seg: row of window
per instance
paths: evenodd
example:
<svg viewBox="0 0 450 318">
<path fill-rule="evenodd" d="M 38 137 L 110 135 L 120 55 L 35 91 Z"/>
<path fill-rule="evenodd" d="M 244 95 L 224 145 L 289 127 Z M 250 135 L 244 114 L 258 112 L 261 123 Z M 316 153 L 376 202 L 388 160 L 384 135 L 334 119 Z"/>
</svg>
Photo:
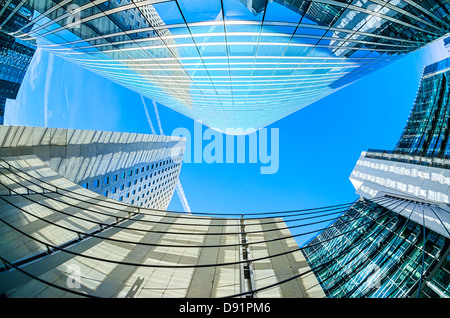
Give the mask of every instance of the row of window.
<svg viewBox="0 0 450 318">
<path fill-rule="evenodd" d="M 138 168 L 127 171 L 123 171 L 119 174 L 112 175 L 112 181 L 109 176 L 104 177 L 103 181 L 103 185 L 107 185 L 120 179 L 124 179 L 128 176 L 129 177 L 151 170 L 164 165 L 174 163 L 172 166 L 161 169 L 157 171 L 151 173 L 145 176 L 145 180 L 152 177 L 173 169 L 179 167 L 181 163 L 175 163 L 171 158 L 167 160 L 163 161 L 149 165 L 145 167 Z M 93 188 L 96 188 L 100 187 L 100 179 L 95 179 L 92 184 Z M 83 188 L 89 189 L 89 181 L 82 184 Z M 140 177 L 140 182 L 144 181 L 144 177 Z M 131 187 L 131 182 L 128 182 L 128 187 Z M 138 183 L 135 179 L 134 184 Z M 123 190 L 123 184 L 120 189 Z"/>
<path fill-rule="evenodd" d="M 163 161 L 124 171 L 93 180 L 91 185 L 94 191 L 106 197 L 110 197 L 119 201 L 141 206 L 161 209 L 165 209 L 170 199 L 177 181 L 179 168 L 181 164 L 171 159 L 168 159 Z M 126 182 L 119 184 L 113 184 L 121 179 L 127 179 Z M 81 185 L 88 189 L 91 182 L 86 182 Z M 129 179 L 134 176 L 133 180 Z"/>
</svg>

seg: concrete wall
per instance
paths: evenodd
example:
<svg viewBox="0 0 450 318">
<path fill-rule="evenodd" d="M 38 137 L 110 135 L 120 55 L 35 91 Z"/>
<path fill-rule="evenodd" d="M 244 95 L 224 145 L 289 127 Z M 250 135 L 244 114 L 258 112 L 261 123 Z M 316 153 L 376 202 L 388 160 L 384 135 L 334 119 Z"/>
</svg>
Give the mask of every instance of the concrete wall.
<svg viewBox="0 0 450 318">
<path fill-rule="evenodd" d="M 1 268 L 0 277 L 0 292 L 9 297 L 73 297 L 70 291 L 103 297 L 222 297 L 238 294 L 242 291 L 241 236 L 240 219 L 203 217 L 145 209 L 121 203 L 96 194 L 83 188 L 58 174 L 36 156 L 0 157 L 0 256 L 11 263 L 23 262 L 21 269 L 46 281 L 69 290 L 62 290 L 45 284 L 16 270 Z M 262 219 L 258 220 L 245 220 L 249 243 L 250 259 L 255 260 L 252 265 L 256 288 L 261 288 L 309 270 L 307 263 L 283 221 L 279 219 Z M 260 292 L 256 296 L 279 297 L 325 297 L 320 286 L 312 273 Z M 75 244 L 63 248 L 75 254 L 56 250 L 55 246 L 64 246 L 68 241 Z M 287 252 L 283 256 L 269 257 L 281 252 Z M 86 233 L 94 234 L 99 237 L 89 237 Z M 282 240 L 265 242 L 274 238 Z M 46 254 L 50 247 L 51 254 Z"/>
<path fill-rule="evenodd" d="M 112 189 L 128 182 L 136 180 L 135 176 L 130 177 L 127 172 L 136 170 L 153 163 L 173 161 L 173 170 L 166 171 L 151 180 L 158 180 L 152 187 L 156 188 L 166 175 L 170 182 L 170 186 L 164 188 L 165 192 L 160 192 L 159 196 L 164 198 L 164 202 L 150 201 L 144 206 L 157 208 L 152 202 L 158 202 L 158 208 L 166 209 L 174 192 L 180 171 L 185 143 L 184 138 L 177 137 L 130 133 L 35 127 L 9 126 L 0 126 L 0 156 L 36 155 L 46 164 L 58 173 L 72 181 L 79 184 L 88 184 L 90 189 L 100 194 L 108 190 L 108 196 L 117 199 L 122 195 L 124 201 L 129 203 L 138 196 L 126 197 L 125 193 L 129 193 L 150 182 L 150 180 L 144 180 L 137 182 L 123 192 L 112 193 Z M 112 182 L 114 174 L 126 172 L 126 178 L 115 184 L 109 183 L 105 185 L 104 180 L 108 176 Z M 154 193 L 148 193 L 144 191 L 144 198 L 140 197 L 140 203 Z M 156 168 L 146 170 L 147 175 L 161 170 Z M 99 179 L 99 184 L 95 189 L 92 184 Z"/>
</svg>

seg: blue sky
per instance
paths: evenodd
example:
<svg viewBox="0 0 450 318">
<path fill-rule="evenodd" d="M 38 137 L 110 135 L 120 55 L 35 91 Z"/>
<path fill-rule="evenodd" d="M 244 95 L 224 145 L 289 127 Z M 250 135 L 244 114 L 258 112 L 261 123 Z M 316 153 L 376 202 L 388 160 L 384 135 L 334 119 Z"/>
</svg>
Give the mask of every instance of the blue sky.
<svg viewBox="0 0 450 318">
<path fill-rule="evenodd" d="M 276 174 L 260 174 L 261 164 L 197 163 L 183 163 L 180 177 L 186 198 L 191 210 L 196 212 L 247 213 L 291 210 L 326 206 L 354 201 L 357 197 L 348 178 L 361 152 L 370 149 L 393 149 L 403 129 L 414 101 L 419 85 L 423 67 L 446 57 L 447 53 L 440 41 L 413 53 L 379 70 L 327 97 L 298 111 L 267 127 L 279 129 L 279 168 Z M 4 124 L 146 133 L 152 133 L 144 106 L 140 95 L 67 61 L 39 49 L 33 59 L 16 100 L 8 100 Z M 170 135 L 175 128 L 184 127 L 193 132 L 195 121 L 158 104 L 159 115 L 164 134 Z M 145 98 L 147 110 L 156 133 L 160 133 L 152 101 Z M 179 198 L 175 193 L 168 210 L 184 211 Z"/>
</svg>

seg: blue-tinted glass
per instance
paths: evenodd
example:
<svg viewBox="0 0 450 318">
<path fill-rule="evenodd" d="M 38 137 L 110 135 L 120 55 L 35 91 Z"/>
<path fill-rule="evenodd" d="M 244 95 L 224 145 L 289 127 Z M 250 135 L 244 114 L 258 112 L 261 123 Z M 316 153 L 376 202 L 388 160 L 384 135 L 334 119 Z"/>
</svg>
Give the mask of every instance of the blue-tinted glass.
<svg viewBox="0 0 450 318">
<path fill-rule="evenodd" d="M 208 0 L 207 6 L 204 0 L 177 0 L 180 7 L 184 17 L 187 23 L 197 22 L 212 21 L 218 19 L 222 19 L 222 12 L 221 4 L 220 0 Z"/>
</svg>

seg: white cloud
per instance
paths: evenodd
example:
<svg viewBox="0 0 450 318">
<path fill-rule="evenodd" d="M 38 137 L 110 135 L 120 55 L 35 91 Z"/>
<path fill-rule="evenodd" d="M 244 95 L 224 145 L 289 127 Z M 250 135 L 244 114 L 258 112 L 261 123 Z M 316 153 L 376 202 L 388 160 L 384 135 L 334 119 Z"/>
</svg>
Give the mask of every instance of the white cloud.
<svg viewBox="0 0 450 318">
<path fill-rule="evenodd" d="M 35 89 L 36 81 L 39 76 L 40 70 L 40 64 L 42 57 L 42 49 L 38 48 L 37 49 L 29 66 L 29 74 L 30 72 L 29 80 L 30 86 L 33 90 Z"/>
<path fill-rule="evenodd" d="M 185 212 L 190 213 L 191 213 L 191 211 L 188 203 L 182 186 L 180 180 L 178 180 L 176 188 L 177 193 L 181 203 Z"/>
<path fill-rule="evenodd" d="M 145 101 L 143 96 L 141 94 L 141 99 L 143 104 L 147 119 L 148 122 L 150 126 L 152 133 L 152 134 L 156 134 L 155 130 L 150 117 L 148 111 Z"/>
<path fill-rule="evenodd" d="M 162 135 L 164 135 L 162 128 L 162 127 L 160 119 L 159 114 L 156 103 L 154 102 L 156 101 L 152 101 L 154 106 L 154 108 L 156 115 L 159 128 L 161 136 Z"/>
<path fill-rule="evenodd" d="M 50 94 L 50 89 L 53 70 L 54 59 L 52 54 L 49 55 L 49 56 L 47 68 L 45 85 L 44 100 L 44 127 L 48 127 L 48 119 L 50 115 L 51 117 L 51 112 L 48 111 L 49 102 Z"/>
</svg>

